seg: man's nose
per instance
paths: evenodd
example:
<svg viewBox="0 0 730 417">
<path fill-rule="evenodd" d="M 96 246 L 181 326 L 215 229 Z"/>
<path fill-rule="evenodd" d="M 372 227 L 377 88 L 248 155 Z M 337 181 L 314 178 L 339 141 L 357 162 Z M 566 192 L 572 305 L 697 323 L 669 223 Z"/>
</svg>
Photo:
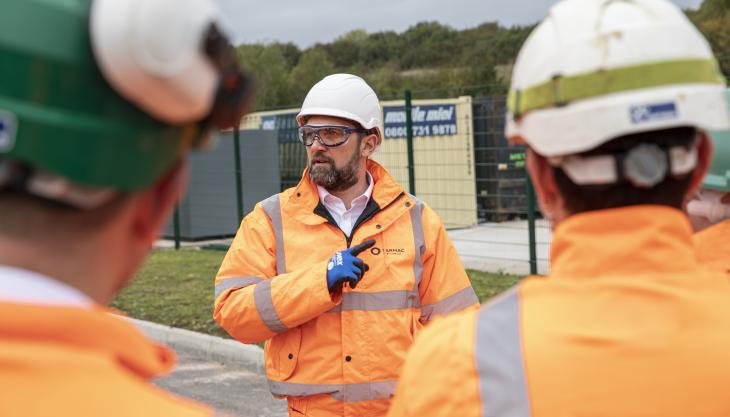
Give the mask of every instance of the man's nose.
<svg viewBox="0 0 730 417">
<path fill-rule="evenodd" d="M 315 139 L 310 147 L 311 151 L 316 152 L 320 152 L 328 150 L 328 148 L 323 145 L 320 141 L 318 137 Z"/>
</svg>

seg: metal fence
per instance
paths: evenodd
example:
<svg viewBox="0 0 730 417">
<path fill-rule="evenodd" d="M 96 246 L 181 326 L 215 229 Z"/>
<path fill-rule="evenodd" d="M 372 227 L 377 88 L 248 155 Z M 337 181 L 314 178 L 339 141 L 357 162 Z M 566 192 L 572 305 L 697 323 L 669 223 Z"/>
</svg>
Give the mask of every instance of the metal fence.
<svg viewBox="0 0 730 417">
<path fill-rule="evenodd" d="M 408 101 L 406 91 L 401 99 L 384 101 L 385 137 L 382 147 L 375 157 L 405 189 L 426 202 L 439 215 L 448 230 L 467 268 L 520 274 L 546 273 L 550 236 L 550 226 L 540 219 L 525 171 L 524 149 L 508 145 L 504 135 L 506 99 L 499 86 L 475 86 L 466 91 L 414 91 Z M 296 108 L 266 112 L 260 112 L 247 116 L 242 126 L 244 130 L 267 130 L 277 139 L 280 185 L 281 191 L 299 183 L 306 164 L 306 150 L 297 139 Z M 226 198 L 237 198 L 241 207 L 242 196 L 232 193 Z M 231 177 L 239 177 L 241 169 L 235 168 L 239 173 L 231 171 Z M 453 97 L 436 99 L 441 94 Z"/>
<path fill-rule="evenodd" d="M 449 171 L 446 175 L 454 185 L 455 179 L 451 175 L 462 167 L 474 173 L 469 177 L 473 204 L 470 208 L 457 198 L 449 198 L 455 194 L 453 189 L 442 194 L 448 197 L 431 203 L 432 196 L 418 192 L 423 188 L 419 181 L 431 181 L 431 176 L 420 177 L 417 172 L 433 172 L 443 162 L 419 156 L 419 152 L 428 152 L 428 147 L 419 144 L 424 138 L 414 137 L 414 162 L 416 195 L 432 205 L 438 214 L 464 210 L 474 210 L 475 225 L 450 230 L 450 235 L 466 267 L 478 269 L 522 274 L 531 273 L 547 273 L 551 231 L 549 223 L 542 219 L 535 201 L 534 192 L 525 170 L 525 151 L 523 147 L 509 145 L 504 134 L 506 115 L 506 97 L 502 85 L 486 85 L 439 92 L 429 91 L 416 91 L 411 94 L 412 102 L 422 102 L 422 97 L 438 97 L 439 93 L 470 96 L 469 129 L 462 132 L 469 139 L 461 142 L 452 137 L 450 144 L 443 143 L 436 152 L 460 152 L 463 156 L 461 160 L 451 160 L 447 162 Z M 404 93 L 403 103 L 408 96 Z"/>
</svg>

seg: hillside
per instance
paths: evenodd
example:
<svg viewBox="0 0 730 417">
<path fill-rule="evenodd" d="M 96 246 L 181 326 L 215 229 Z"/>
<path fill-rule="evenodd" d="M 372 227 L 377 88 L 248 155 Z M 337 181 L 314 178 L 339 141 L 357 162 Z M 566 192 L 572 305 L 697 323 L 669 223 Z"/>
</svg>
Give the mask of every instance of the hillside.
<svg viewBox="0 0 730 417">
<path fill-rule="evenodd" d="M 382 99 L 401 98 L 405 89 L 414 90 L 417 98 L 456 96 L 462 94 L 500 94 L 505 92 L 511 66 L 520 47 L 534 26 L 506 28 L 492 21 L 471 29 L 457 30 L 436 22 L 421 22 L 400 33 L 391 31 L 371 33 L 361 30 L 354 30 L 329 43 L 320 43 L 302 50 L 292 43 L 244 44 L 237 48 L 238 55 L 244 67 L 253 74 L 257 81 L 256 110 L 295 106 L 301 103 L 309 88 L 323 76 L 336 72 L 349 72 L 363 76 L 373 87 Z M 730 0 L 705 0 L 699 9 L 686 12 L 690 18 L 708 38 L 726 76 L 730 76 Z"/>
</svg>

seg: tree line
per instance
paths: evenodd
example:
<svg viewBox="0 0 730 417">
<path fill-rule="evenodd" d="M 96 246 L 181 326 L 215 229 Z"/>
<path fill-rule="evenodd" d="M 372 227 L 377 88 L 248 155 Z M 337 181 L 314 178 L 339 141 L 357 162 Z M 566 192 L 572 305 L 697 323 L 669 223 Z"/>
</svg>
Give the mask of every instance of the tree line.
<svg viewBox="0 0 730 417">
<path fill-rule="evenodd" d="M 502 94 L 507 91 L 511 67 L 521 46 L 535 25 L 504 27 L 495 22 L 484 23 L 474 28 L 458 30 L 436 22 L 421 22 L 400 33 L 389 31 L 369 33 L 363 30 L 354 30 L 329 43 L 318 43 L 303 50 L 292 43 L 244 44 L 237 47 L 238 57 L 242 64 L 255 77 L 257 86 L 256 110 L 299 106 L 311 86 L 326 75 L 337 72 L 346 72 L 363 76 L 383 100 L 401 98 L 405 89 L 412 89 L 416 98 L 447 97 L 462 95 Z M 699 9 L 685 12 L 709 40 L 726 77 L 730 77 L 730 0 L 704 0 Z"/>
</svg>

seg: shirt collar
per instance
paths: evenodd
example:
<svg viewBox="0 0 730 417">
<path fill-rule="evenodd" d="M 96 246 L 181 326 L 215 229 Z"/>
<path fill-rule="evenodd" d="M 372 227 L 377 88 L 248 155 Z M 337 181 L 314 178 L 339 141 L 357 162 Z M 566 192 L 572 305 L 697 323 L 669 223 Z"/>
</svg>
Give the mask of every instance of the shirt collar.
<svg viewBox="0 0 730 417">
<path fill-rule="evenodd" d="M 0 301 L 8 302 L 45 305 L 79 307 L 89 308 L 95 305 L 94 301 L 78 289 L 41 274 L 23 269 L 0 265 Z"/>
<path fill-rule="evenodd" d="M 359 204 L 366 205 L 370 198 L 371 198 L 374 186 L 374 182 L 373 178 L 370 173 L 366 170 L 366 178 L 368 182 L 368 186 L 364 193 L 352 200 L 352 206 Z M 326 202 L 329 203 L 339 202 L 345 205 L 340 198 L 332 194 L 323 187 L 318 185 L 317 184 L 317 189 L 320 201 L 324 203 Z"/>
</svg>

